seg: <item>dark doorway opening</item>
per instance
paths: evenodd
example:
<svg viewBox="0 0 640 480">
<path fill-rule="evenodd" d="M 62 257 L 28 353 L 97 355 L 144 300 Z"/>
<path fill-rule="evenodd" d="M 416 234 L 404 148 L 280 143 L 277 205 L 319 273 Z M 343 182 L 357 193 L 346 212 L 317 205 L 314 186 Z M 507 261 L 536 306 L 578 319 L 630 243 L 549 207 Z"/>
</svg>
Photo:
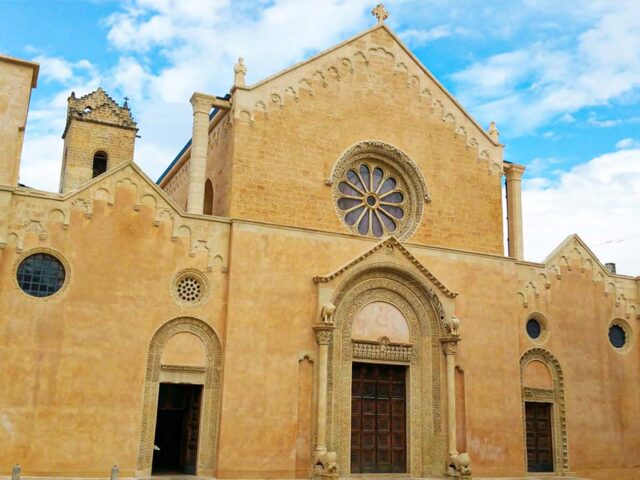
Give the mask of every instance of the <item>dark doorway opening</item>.
<svg viewBox="0 0 640 480">
<path fill-rule="evenodd" d="M 553 448 L 551 418 L 551 404 L 538 402 L 525 402 L 526 428 L 527 463 L 529 472 L 553 472 Z"/>
<path fill-rule="evenodd" d="M 175 473 L 190 474 L 196 474 L 199 426 L 202 385 L 177 384 L 161 383 L 159 390 L 158 407 L 155 436 L 152 469 L 152 474 L 171 474 Z"/>
<path fill-rule="evenodd" d="M 352 375 L 351 455 L 351 473 L 406 473 L 406 367 L 393 365 L 381 365 L 362 363 L 353 363 Z"/>
</svg>

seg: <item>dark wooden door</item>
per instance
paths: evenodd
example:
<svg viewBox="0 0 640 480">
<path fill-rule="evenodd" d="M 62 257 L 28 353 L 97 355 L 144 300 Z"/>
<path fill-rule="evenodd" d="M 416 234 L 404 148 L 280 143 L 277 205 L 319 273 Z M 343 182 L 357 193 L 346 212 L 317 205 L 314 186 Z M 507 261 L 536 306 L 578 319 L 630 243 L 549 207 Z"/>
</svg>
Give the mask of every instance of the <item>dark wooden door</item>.
<svg viewBox="0 0 640 480">
<path fill-rule="evenodd" d="M 533 402 L 525 402 L 526 424 L 527 463 L 529 472 L 553 472 L 553 451 L 551 417 L 551 404 L 547 403 Z"/>
<path fill-rule="evenodd" d="M 158 409 L 154 445 L 155 444 L 152 467 L 152 473 L 177 473 L 196 474 L 200 409 L 202 386 L 196 385 L 162 383 L 159 388 Z"/>
<path fill-rule="evenodd" d="M 184 473 L 189 474 L 196 474 L 197 450 L 198 446 L 201 396 L 202 387 L 194 385 L 188 390 L 187 407 L 183 425 L 182 440 L 182 448 L 181 463 Z"/>
<path fill-rule="evenodd" d="M 406 473 L 406 367 L 390 365 L 381 365 L 361 363 L 354 363 L 352 374 L 351 468 L 351 473 Z"/>
</svg>

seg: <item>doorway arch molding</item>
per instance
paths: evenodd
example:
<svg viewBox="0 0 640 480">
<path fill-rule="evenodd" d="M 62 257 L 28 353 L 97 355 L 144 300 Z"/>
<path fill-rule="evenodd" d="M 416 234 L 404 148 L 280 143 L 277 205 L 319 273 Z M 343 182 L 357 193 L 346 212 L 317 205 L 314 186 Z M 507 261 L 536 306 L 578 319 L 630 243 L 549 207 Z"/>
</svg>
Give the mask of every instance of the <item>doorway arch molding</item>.
<svg viewBox="0 0 640 480">
<path fill-rule="evenodd" d="M 408 365 L 408 394 L 407 453 L 407 474 L 421 477 L 444 472 L 447 456 L 446 440 L 447 436 L 442 427 L 442 405 L 443 397 L 441 385 L 447 382 L 441 367 L 443 354 L 439 340 L 444 336 L 445 308 L 437 295 L 427 281 L 408 266 L 392 262 L 374 262 L 354 267 L 336 287 L 330 299 L 336 308 L 333 318 L 335 329 L 329 347 L 327 388 L 328 397 L 327 416 L 328 449 L 336 452 L 341 477 L 350 475 L 350 440 L 352 364 L 354 360 L 354 344 L 352 336 L 352 324 L 357 313 L 367 304 L 380 301 L 389 303 L 402 312 L 409 326 L 409 340 L 412 352 L 407 362 L 393 362 Z"/>
<path fill-rule="evenodd" d="M 204 321 L 194 317 L 179 317 L 165 323 L 155 332 L 151 340 L 148 352 L 144 386 L 141 432 L 137 461 L 136 476 L 150 476 L 151 472 L 159 388 L 161 369 L 161 357 L 168 340 L 178 333 L 192 333 L 204 343 L 206 360 L 204 369 L 200 427 L 198 449 L 197 472 L 198 476 L 214 476 L 217 453 L 217 444 L 220 402 L 220 387 L 222 364 L 222 350 L 220 340 L 214 329 Z M 194 367 L 172 365 L 171 370 L 176 371 L 192 372 Z"/>
<path fill-rule="evenodd" d="M 568 446 L 566 426 L 565 382 L 563 372 L 559 362 L 551 352 L 541 347 L 537 347 L 527 350 L 520 358 L 520 375 L 522 391 L 522 411 L 524 440 L 524 453 L 525 465 L 528 469 L 526 438 L 526 425 L 525 402 L 543 402 L 552 404 L 553 446 L 554 469 L 556 473 L 565 473 L 569 471 L 568 452 Z M 525 368 L 533 361 L 538 361 L 546 365 L 551 374 L 553 389 L 527 387 L 524 383 Z"/>
</svg>

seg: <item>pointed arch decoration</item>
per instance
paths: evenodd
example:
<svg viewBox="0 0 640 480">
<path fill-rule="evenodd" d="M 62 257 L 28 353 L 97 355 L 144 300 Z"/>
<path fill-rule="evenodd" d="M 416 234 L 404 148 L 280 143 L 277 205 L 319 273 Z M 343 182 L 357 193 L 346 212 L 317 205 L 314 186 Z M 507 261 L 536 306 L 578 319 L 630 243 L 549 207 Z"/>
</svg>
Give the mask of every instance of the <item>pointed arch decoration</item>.
<svg viewBox="0 0 640 480">
<path fill-rule="evenodd" d="M 180 317 L 167 322 L 158 329 L 151 340 L 148 352 L 144 387 L 141 431 L 136 470 L 136 476 L 149 477 L 151 473 L 159 388 L 163 369 L 184 374 L 200 374 L 203 390 L 201 406 L 200 435 L 198 446 L 197 476 L 214 476 L 217 456 L 217 444 L 221 390 L 222 351 L 220 339 L 211 326 L 199 319 L 191 317 Z M 204 345 L 206 362 L 204 368 L 178 365 L 162 366 L 161 360 L 165 345 L 177 333 L 191 333 L 200 339 Z"/>
<path fill-rule="evenodd" d="M 554 470 L 558 475 L 569 471 L 567 434 L 566 427 L 566 411 L 564 375 L 560 364 L 553 354 L 544 348 L 537 347 L 527 350 L 520 358 L 520 373 L 522 396 L 522 408 L 523 432 L 525 436 L 524 451 L 525 467 L 527 463 L 526 428 L 525 402 L 537 402 L 550 403 L 552 407 L 552 431 Z M 553 388 L 552 389 L 528 387 L 524 385 L 524 376 L 527 365 L 535 361 L 543 363 L 550 370 Z"/>
</svg>

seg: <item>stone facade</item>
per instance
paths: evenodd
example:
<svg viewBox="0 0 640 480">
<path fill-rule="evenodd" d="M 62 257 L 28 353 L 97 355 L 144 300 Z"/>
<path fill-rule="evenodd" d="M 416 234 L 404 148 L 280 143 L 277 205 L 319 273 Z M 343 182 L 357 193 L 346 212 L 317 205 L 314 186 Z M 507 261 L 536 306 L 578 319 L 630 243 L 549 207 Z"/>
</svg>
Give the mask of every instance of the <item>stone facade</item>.
<svg viewBox="0 0 640 480">
<path fill-rule="evenodd" d="M 567 238 L 542 264 L 521 260 L 521 222 L 507 225 L 514 248 L 504 256 L 501 181 L 518 174 L 508 187 L 518 192 L 521 167 L 504 162 L 496 128 L 484 131 L 384 24 L 384 9 L 376 9 L 381 23 L 348 41 L 253 86 L 244 85 L 245 64 L 238 62 L 230 98 L 194 93 L 194 138 L 155 185 L 131 160 L 136 129 L 127 108 L 116 105 L 100 90 L 78 100 L 71 96 L 65 140 L 76 156 L 67 153 L 61 194 L 41 192 L 17 185 L 17 173 L 0 177 L 0 430 L 0 476 L 19 462 L 24 477 L 106 477 L 115 463 L 122 478 L 146 478 L 153 472 L 161 385 L 194 385 L 201 389 L 195 472 L 199 477 L 236 479 L 363 478 L 351 471 L 352 364 L 361 362 L 402 367 L 406 373 L 406 472 L 397 476 L 416 478 L 530 478 L 525 403 L 549 404 L 554 475 L 596 479 L 636 479 L 640 474 L 640 351 L 638 347 L 640 279 L 609 273 L 577 235 Z M 377 164 L 387 168 L 403 213 L 396 233 L 378 236 L 352 228 L 338 202 L 344 178 L 364 162 L 372 165 L 362 218 L 396 218 L 381 206 L 395 206 L 373 175 Z M 0 57 L 0 94 L 14 106 L 1 112 L 0 132 L 15 154 L 1 156 L 3 172 L 17 172 L 29 90 L 35 83 L 37 65 Z M 37 252 L 58 258 L 66 274 L 58 292 L 40 298 L 25 293 L 18 280 L 20 266 Z M 93 179 L 86 172 L 97 149 L 108 150 L 110 162 L 105 173 Z M 613 348 L 607 335 L 612 324 L 625 330 L 625 347 Z M 541 331 L 537 338 L 527 333 L 527 321 L 535 319 Z M 518 217 L 518 197 L 508 203 L 510 221 Z M 214 195 L 206 195 L 205 181 L 211 181 Z"/>
</svg>

